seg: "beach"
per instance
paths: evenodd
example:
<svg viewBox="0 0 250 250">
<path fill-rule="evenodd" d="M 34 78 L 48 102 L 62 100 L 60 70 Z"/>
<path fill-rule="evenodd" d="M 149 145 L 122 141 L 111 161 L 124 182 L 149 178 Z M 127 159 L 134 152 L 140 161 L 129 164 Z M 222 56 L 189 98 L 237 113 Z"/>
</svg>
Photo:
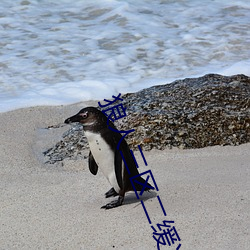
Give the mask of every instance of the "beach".
<svg viewBox="0 0 250 250">
<path fill-rule="evenodd" d="M 242 0 L 167 1 L 97 0 L 54 1 L 48 0 L 30 1 L 26 0 L 14 1 L 2 0 L 0 7 L 0 33 L 1 37 L 0 60 L 1 81 L 0 88 L 0 250 L 44 249 L 55 250 L 158 249 L 197 249 L 242 250 L 249 249 L 250 241 L 250 195 L 249 169 L 250 165 L 249 101 L 250 91 L 249 17 L 250 3 Z M 135 129 L 126 139 L 133 150 L 141 144 L 148 166 L 145 165 L 140 152 L 135 151 L 140 173 L 151 170 L 159 190 L 144 192 L 141 202 L 134 192 L 127 193 L 122 206 L 108 210 L 100 209 L 115 198 L 105 198 L 105 194 L 111 187 L 100 170 L 95 177 L 90 173 L 88 165 L 88 149 L 84 139 L 82 130 L 63 124 L 65 119 L 73 115 L 86 106 L 97 106 L 97 101 L 103 101 L 121 93 L 128 117 L 120 123 L 122 130 Z M 158 233 L 165 233 L 160 242 L 156 241 Z"/>
<path fill-rule="evenodd" d="M 1 223 L 0 232 L 0 249 L 144 249 L 156 249 L 157 243 L 152 236 L 153 231 L 144 212 L 142 205 L 133 192 L 126 193 L 124 205 L 110 210 L 104 210 L 99 208 L 113 198 L 105 199 L 104 193 L 110 189 L 109 184 L 100 171 L 95 177 L 89 172 L 87 159 L 74 161 L 70 160 L 65 160 L 59 164 L 44 164 L 42 152 L 55 144 L 69 127 L 67 126 L 57 129 L 44 129 L 49 126 L 61 123 L 68 117 L 76 113 L 82 108 L 97 102 L 85 102 L 66 106 L 44 106 L 19 109 L 10 112 L 0 113 L 1 140 L 0 161 L 0 219 Z M 180 239 L 169 246 L 161 246 L 161 249 L 175 249 L 181 244 L 180 249 L 248 249 L 250 240 L 249 231 L 250 226 L 249 213 L 250 209 L 249 196 L 250 184 L 249 180 L 250 154 L 250 143 L 237 146 L 218 146 L 185 150 L 177 149 L 153 150 L 143 152 L 149 166 L 145 166 L 140 153 L 134 152 L 139 164 L 139 172 L 151 169 L 159 190 L 148 192 L 143 195 L 144 203 L 153 225 L 160 223 L 164 220 L 172 221 Z M 156 195 L 159 195 L 167 215 L 164 216 Z"/>
</svg>

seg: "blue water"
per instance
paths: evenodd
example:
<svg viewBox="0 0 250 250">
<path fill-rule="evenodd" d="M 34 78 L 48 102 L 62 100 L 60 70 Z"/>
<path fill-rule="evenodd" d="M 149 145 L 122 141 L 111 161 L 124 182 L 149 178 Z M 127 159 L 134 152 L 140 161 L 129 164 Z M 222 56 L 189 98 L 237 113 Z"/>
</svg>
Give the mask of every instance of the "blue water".
<svg viewBox="0 0 250 250">
<path fill-rule="evenodd" d="M 114 94 L 132 92 L 151 86 L 170 82 L 176 79 L 203 75 L 207 73 L 218 73 L 228 75 L 243 73 L 250 76 L 250 1 L 214 0 L 206 0 L 202 1 L 194 0 L 153 0 L 129 1 L 101 0 L 92 1 L 84 0 L 66 0 L 62 1 L 42 0 L 38 1 L 28 0 L 16 1 L 2 0 L 0 7 L 0 112 L 37 105 L 52 105 L 67 104 L 87 100 L 93 100 L 107 98 Z"/>
</svg>

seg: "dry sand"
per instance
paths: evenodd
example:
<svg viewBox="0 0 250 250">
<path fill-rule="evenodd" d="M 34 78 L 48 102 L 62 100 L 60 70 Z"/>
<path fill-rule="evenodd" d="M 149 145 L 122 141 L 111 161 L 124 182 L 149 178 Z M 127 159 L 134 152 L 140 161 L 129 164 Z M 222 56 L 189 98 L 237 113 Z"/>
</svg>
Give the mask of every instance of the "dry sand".
<svg viewBox="0 0 250 250">
<path fill-rule="evenodd" d="M 103 194 L 111 187 L 100 171 L 95 177 L 88 171 L 87 160 L 77 161 L 65 161 L 63 165 L 44 165 L 41 161 L 41 152 L 57 142 L 67 127 L 49 130 L 42 129 L 47 126 L 59 123 L 89 103 L 55 107 L 39 107 L 22 109 L 0 114 L 1 139 L 0 162 L 0 249 L 100 249 L 156 249 L 156 242 L 152 237 L 152 230 L 141 205 L 133 192 L 127 194 L 123 206 L 108 211 L 99 208 L 107 202 Z M 144 166 L 140 154 L 135 154 L 141 171 L 151 169 L 159 189 L 158 193 L 152 192 L 144 194 L 144 202 L 153 224 L 159 223 L 165 220 L 172 220 L 181 240 L 170 246 L 161 246 L 161 249 L 176 249 L 178 243 L 182 243 L 180 249 L 243 249 L 249 249 L 250 243 L 249 229 L 250 225 L 249 215 L 250 211 L 250 181 L 249 176 L 250 168 L 250 144 L 246 144 L 235 147 L 223 147 L 219 146 L 208 148 L 192 150 L 172 150 L 143 152 L 148 162 L 148 167 Z M 156 196 L 159 194 L 167 214 L 166 218 L 163 214 Z"/>
</svg>

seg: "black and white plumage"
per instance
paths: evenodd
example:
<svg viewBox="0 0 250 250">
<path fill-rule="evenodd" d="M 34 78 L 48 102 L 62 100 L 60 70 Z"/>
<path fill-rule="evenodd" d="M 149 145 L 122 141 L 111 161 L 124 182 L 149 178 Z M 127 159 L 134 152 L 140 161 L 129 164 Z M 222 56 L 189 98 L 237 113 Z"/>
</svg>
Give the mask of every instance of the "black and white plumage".
<svg viewBox="0 0 250 250">
<path fill-rule="evenodd" d="M 106 198 L 119 195 L 118 200 L 112 202 L 107 204 L 102 207 L 108 209 L 122 205 L 126 191 L 133 191 L 133 188 L 129 178 L 139 174 L 135 163 L 125 139 L 122 140 L 119 149 L 117 149 L 118 142 L 122 139 L 122 135 L 109 129 L 109 126 L 116 130 L 117 130 L 113 123 L 107 120 L 107 118 L 99 109 L 92 107 L 88 107 L 81 110 L 75 115 L 65 120 L 65 123 L 77 122 L 81 123 L 89 144 L 90 149 L 89 158 L 89 166 L 90 172 L 95 176 L 97 173 L 99 167 L 113 188 L 105 193 Z M 136 190 L 141 192 L 142 186 L 136 183 L 134 183 Z M 128 167 L 130 174 L 128 172 L 119 151 L 121 151 Z M 154 188 L 147 183 L 145 190 L 153 189 Z M 145 180 L 139 176 L 137 180 L 144 184 Z"/>
</svg>

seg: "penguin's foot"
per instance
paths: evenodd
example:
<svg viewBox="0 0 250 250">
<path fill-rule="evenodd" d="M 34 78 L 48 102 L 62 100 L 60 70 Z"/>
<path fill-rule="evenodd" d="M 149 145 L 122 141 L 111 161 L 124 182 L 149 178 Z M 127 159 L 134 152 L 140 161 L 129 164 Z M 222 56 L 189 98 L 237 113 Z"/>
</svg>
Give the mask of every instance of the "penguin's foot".
<svg viewBox="0 0 250 250">
<path fill-rule="evenodd" d="M 113 189 L 115 188 L 111 188 L 108 192 L 105 193 L 105 197 L 108 198 L 113 196 L 114 197 L 118 195 L 118 193 Z"/>
<path fill-rule="evenodd" d="M 109 209 L 117 207 L 122 205 L 124 198 L 125 197 L 119 196 L 118 200 L 114 201 L 111 202 L 101 207 L 101 208 L 105 209 Z"/>
</svg>

